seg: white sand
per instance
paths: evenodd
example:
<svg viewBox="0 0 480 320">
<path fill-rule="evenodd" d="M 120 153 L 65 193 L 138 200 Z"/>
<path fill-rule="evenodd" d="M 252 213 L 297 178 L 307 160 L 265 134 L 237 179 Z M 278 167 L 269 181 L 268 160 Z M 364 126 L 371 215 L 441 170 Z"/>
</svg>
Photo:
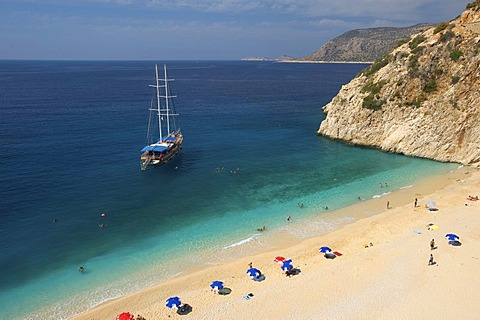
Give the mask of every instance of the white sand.
<svg viewBox="0 0 480 320">
<path fill-rule="evenodd" d="M 369 200 L 331 214 L 341 216 L 347 212 L 359 212 L 358 220 L 326 234 L 305 240 L 297 244 L 218 266 L 214 266 L 167 281 L 144 291 L 103 304 L 73 319 L 114 319 L 117 314 L 127 311 L 144 316 L 147 320 L 188 318 L 193 319 L 392 319 L 480 319 L 480 303 L 476 293 L 480 287 L 480 202 L 468 201 L 467 195 L 480 195 L 480 171 L 472 168 L 465 168 L 447 175 L 436 177 L 411 188 L 400 190 L 380 199 Z M 180 316 L 165 306 L 165 300 L 171 296 L 177 296 L 194 308 L 189 315 Z M 289 278 L 280 270 L 280 264 L 272 262 L 277 255 L 293 259 L 294 266 L 301 270 L 300 274 Z M 254 282 L 245 274 L 250 261 L 267 276 L 264 282 Z M 221 296 L 212 292 L 208 285 L 214 280 L 221 280 L 233 291 L 229 295 Z M 327 259 L 317 250 L 322 246 L 328 246 L 344 255 L 332 260 Z M 445 233 L 454 233 L 460 236 L 461 247 L 450 246 L 445 238 Z M 429 200 L 435 200 L 440 211 L 432 212 L 423 205 Z M 432 237 L 439 247 L 431 252 L 429 244 Z M 436 264 L 428 267 L 429 253 L 433 253 Z M 426 225 L 432 222 L 439 226 L 436 230 L 427 230 Z M 242 297 L 250 291 L 255 296 L 247 301 Z M 361 217 L 365 211 L 379 213 L 369 217 Z M 412 203 L 417 196 L 420 207 L 414 208 Z M 392 209 L 385 210 L 386 201 L 390 202 Z M 362 244 L 371 242 L 373 247 L 364 248 Z"/>
</svg>

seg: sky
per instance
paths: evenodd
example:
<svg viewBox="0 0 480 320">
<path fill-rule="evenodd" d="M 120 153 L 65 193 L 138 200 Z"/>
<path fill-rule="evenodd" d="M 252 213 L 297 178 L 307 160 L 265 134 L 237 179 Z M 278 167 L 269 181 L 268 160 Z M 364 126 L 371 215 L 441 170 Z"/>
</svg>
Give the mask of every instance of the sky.
<svg viewBox="0 0 480 320">
<path fill-rule="evenodd" d="M 236 60 L 246 57 L 261 57 L 276 58 L 282 55 L 300 58 L 316 51 L 326 42 L 352 29 L 379 27 L 403 27 L 425 22 L 434 23 L 452 20 L 462 12 L 469 1 L 457 0 L 0 0 L 0 59 L 71 60 Z"/>
</svg>

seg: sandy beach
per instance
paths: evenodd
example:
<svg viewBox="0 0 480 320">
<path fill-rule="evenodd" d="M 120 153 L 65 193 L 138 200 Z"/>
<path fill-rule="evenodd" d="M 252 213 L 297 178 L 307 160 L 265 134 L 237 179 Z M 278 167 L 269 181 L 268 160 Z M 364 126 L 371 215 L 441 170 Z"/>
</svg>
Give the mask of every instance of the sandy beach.
<svg viewBox="0 0 480 320">
<path fill-rule="evenodd" d="M 434 177 L 409 188 L 405 188 L 379 198 L 360 202 L 353 206 L 331 213 L 331 217 L 353 216 L 353 222 L 327 233 L 292 243 L 289 237 L 282 240 L 280 231 L 271 238 L 279 238 L 274 250 L 180 275 L 146 290 L 103 304 L 73 319 L 115 319 L 116 315 L 126 311 L 141 315 L 147 319 L 272 319 L 276 318 L 289 319 L 447 319 L 451 317 L 462 319 L 480 319 L 480 306 L 475 293 L 480 284 L 480 201 L 467 200 L 468 195 L 480 195 L 480 173 L 478 169 L 465 167 L 448 174 Z M 178 296 L 193 308 L 189 314 L 181 316 L 165 306 L 165 300 L 172 296 Z M 277 255 L 292 259 L 294 267 L 302 271 L 297 275 L 288 278 L 278 264 L 273 261 Z M 219 295 L 211 291 L 209 284 L 215 280 L 222 280 L 232 291 L 227 295 Z M 267 277 L 263 282 L 254 282 L 246 273 L 250 262 Z M 319 251 L 320 246 L 327 246 L 343 255 L 333 259 L 326 259 Z M 448 232 L 460 236 L 461 246 L 451 246 L 445 236 Z M 429 211 L 424 205 L 429 201 L 435 201 L 438 211 Z M 429 265 L 430 253 L 434 256 L 435 265 Z M 438 228 L 428 230 L 428 223 L 434 223 Z M 431 250 L 429 242 L 435 240 L 436 249 Z M 243 298 L 248 293 L 254 294 L 249 300 Z M 418 206 L 414 207 L 414 198 L 418 198 Z M 388 200 L 390 208 L 385 208 Z"/>
</svg>

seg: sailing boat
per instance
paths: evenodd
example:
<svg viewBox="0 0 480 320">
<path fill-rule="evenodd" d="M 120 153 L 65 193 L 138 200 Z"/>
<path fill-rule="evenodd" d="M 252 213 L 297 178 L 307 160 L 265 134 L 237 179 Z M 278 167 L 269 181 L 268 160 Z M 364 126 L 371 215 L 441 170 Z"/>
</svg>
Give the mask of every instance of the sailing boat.
<svg viewBox="0 0 480 320">
<path fill-rule="evenodd" d="M 176 96 L 171 95 L 168 82 L 174 79 L 168 79 L 166 65 L 164 65 L 164 79 L 159 79 L 158 65 L 155 65 L 155 77 L 156 81 L 155 85 L 148 85 L 156 89 L 156 107 L 153 98 L 149 110 L 149 121 L 147 133 L 147 145 L 141 151 L 141 169 L 144 170 L 149 166 L 157 166 L 165 164 L 179 154 L 183 140 L 183 136 L 180 130 L 176 128 L 176 124 L 175 120 L 177 115 L 174 110 L 173 100 Z"/>
</svg>

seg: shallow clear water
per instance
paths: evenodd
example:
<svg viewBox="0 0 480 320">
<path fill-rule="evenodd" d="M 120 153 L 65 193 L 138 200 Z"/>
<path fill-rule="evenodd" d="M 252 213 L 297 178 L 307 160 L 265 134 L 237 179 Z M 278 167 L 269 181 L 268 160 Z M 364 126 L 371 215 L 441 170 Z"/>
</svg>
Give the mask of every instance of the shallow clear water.
<svg viewBox="0 0 480 320">
<path fill-rule="evenodd" d="M 148 86 L 154 79 L 154 62 L 0 61 L 0 127 L 0 180 L 1 186 L 0 219 L 0 307 L 6 318 L 63 319 L 89 308 L 101 302 L 150 285 L 184 270 L 182 264 L 208 264 L 211 259 L 224 259 L 232 248 L 248 247 L 249 243 L 263 241 L 256 228 L 267 224 L 269 229 L 281 228 L 286 216 L 293 214 L 296 220 L 320 214 L 326 205 L 331 210 L 355 203 L 359 195 L 365 199 L 412 184 L 429 176 L 446 172 L 456 166 L 350 146 L 316 136 L 316 130 L 324 116 L 320 109 L 365 65 L 347 64 L 285 64 L 266 62 L 222 61 L 167 61 L 180 118 L 179 122 L 185 137 L 181 156 L 164 167 L 140 171 L 139 151 L 145 143 L 148 108 L 152 92 Z M 379 189 L 379 182 L 388 182 L 389 188 Z M 87 269 L 84 273 L 77 272 L 80 264 Z M 293 232 L 300 236 L 311 236 L 297 230 Z M 299 211 L 296 203 L 304 203 L 305 207 Z"/>
</svg>

